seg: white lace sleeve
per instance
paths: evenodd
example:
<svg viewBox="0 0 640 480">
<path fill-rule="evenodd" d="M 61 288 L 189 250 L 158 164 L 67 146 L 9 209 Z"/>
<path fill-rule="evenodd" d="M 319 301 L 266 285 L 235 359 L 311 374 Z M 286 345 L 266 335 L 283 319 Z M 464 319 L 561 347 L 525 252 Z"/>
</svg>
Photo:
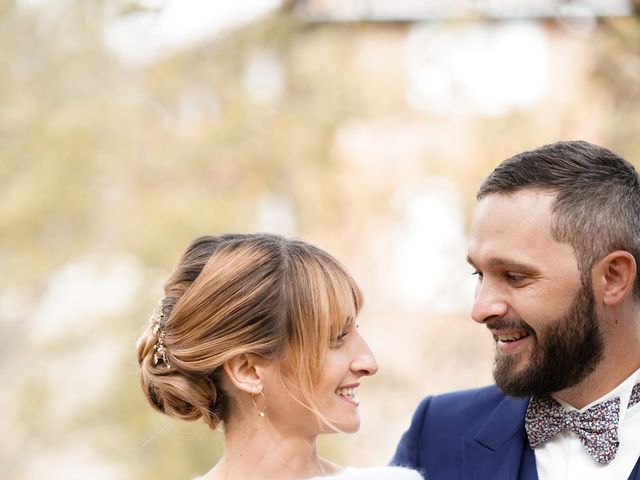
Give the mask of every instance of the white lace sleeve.
<svg viewBox="0 0 640 480">
<path fill-rule="evenodd" d="M 334 478 L 337 480 L 425 480 L 417 471 L 400 467 L 390 467 L 359 468 L 348 467 L 340 474 L 334 477 L 324 477 L 325 479 Z M 320 480 L 323 478 L 323 477 L 317 477 Z"/>
</svg>

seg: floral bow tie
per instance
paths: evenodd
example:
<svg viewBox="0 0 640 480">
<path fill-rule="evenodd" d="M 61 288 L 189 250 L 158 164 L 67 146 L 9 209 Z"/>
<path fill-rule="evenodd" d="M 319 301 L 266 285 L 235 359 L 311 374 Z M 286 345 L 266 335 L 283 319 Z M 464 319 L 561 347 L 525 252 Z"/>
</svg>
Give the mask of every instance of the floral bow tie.
<svg viewBox="0 0 640 480">
<path fill-rule="evenodd" d="M 609 464 L 615 457 L 619 446 L 618 435 L 618 428 L 620 408 L 620 399 L 616 397 L 607 401 L 593 406 L 581 413 L 577 411 L 566 411 L 559 403 L 549 396 L 543 397 L 533 397 L 528 407 L 525 419 L 525 427 L 531 447 L 535 448 L 545 443 L 562 430 L 569 430 L 577 434 L 583 445 L 594 459 L 601 464 Z"/>
</svg>

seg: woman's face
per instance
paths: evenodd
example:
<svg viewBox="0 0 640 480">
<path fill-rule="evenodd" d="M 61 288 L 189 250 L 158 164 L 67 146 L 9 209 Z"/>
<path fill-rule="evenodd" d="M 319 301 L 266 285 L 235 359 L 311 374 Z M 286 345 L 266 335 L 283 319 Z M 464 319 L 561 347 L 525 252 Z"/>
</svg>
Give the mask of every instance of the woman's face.
<svg viewBox="0 0 640 480">
<path fill-rule="evenodd" d="M 358 331 L 355 323 L 350 322 L 343 332 L 332 342 L 326 353 L 318 381 L 312 392 L 313 401 L 320 414 L 336 428 L 344 432 L 354 432 L 358 430 L 360 423 L 358 408 L 360 402 L 357 393 L 361 377 L 375 374 L 378 368 L 375 358 L 368 345 Z M 286 387 L 282 383 L 270 382 L 265 385 L 264 393 L 267 404 L 266 416 L 276 427 L 290 431 L 297 431 L 305 435 L 312 435 L 334 432 L 333 428 L 318 420 L 316 413 L 302 405 L 295 398 L 302 400 L 300 390 L 292 381 L 284 380 Z"/>
<path fill-rule="evenodd" d="M 375 358 L 367 343 L 360 334 L 355 323 L 351 321 L 346 328 L 332 343 L 325 356 L 320 377 L 318 383 L 314 389 L 314 401 L 320 412 L 332 425 L 345 432 L 354 432 L 359 429 L 360 423 L 358 408 L 360 402 L 357 393 L 361 377 L 376 374 L 378 366 Z M 329 427 L 325 431 L 333 431 Z"/>
</svg>

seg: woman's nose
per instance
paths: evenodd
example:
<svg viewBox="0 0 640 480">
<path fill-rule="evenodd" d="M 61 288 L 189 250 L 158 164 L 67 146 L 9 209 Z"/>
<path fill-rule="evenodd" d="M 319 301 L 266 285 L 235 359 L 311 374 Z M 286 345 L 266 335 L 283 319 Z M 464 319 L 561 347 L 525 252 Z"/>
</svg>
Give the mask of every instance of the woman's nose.
<svg viewBox="0 0 640 480">
<path fill-rule="evenodd" d="M 358 342 L 356 355 L 351 365 L 352 371 L 362 376 L 367 376 L 374 375 L 378 370 L 378 365 L 374 355 L 366 341 L 357 333 L 359 342 Z"/>
</svg>

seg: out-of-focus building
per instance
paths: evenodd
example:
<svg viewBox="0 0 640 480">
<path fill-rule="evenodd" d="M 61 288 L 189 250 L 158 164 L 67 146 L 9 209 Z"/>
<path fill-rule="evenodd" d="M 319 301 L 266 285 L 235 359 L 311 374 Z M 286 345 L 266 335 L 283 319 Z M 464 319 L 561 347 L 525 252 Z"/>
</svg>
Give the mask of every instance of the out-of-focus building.
<svg viewBox="0 0 640 480">
<path fill-rule="evenodd" d="M 295 12 L 305 19 L 313 21 L 399 21 L 404 22 L 453 20 L 458 19 L 523 19 L 627 16 L 633 14 L 634 0 L 454 0 L 294 0 L 287 3 L 293 7 Z"/>
</svg>

